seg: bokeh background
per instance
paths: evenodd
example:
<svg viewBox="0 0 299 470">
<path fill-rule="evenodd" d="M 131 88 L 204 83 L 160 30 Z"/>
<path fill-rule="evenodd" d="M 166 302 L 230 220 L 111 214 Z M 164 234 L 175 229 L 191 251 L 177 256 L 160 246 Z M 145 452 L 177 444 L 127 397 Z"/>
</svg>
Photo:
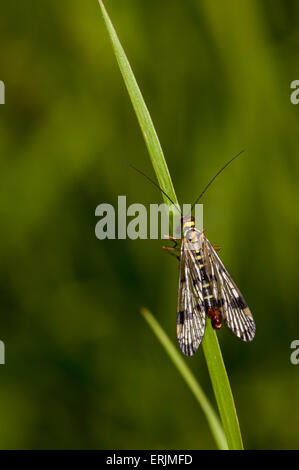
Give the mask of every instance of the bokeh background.
<svg viewBox="0 0 299 470">
<path fill-rule="evenodd" d="M 175 329 L 178 271 L 176 260 L 163 254 L 161 240 L 98 240 L 95 236 L 95 207 L 102 202 L 116 204 L 118 195 L 126 195 L 128 204 L 162 202 L 159 192 L 121 162 L 127 160 L 153 176 L 148 154 L 114 56 L 97 1 L 66 0 L 62 1 L 14 0 L 1 5 L 0 54 L 0 78 L 6 84 L 6 104 L 0 107 L 0 206 L 1 228 L 0 259 L 0 337 L 6 344 L 6 366 L 0 366 L 0 449 L 80 448 L 143 449 L 212 449 L 216 447 L 200 408 L 140 314 L 140 306 L 148 306 L 175 342 Z M 218 178 L 204 198 L 204 222 L 209 240 L 222 247 L 221 257 L 239 285 L 255 317 L 258 333 L 250 345 L 238 340 L 224 328 L 218 334 L 235 399 L 245 446 L 250 449 L 298 449 L 299 403 L 299 366 L 290 364 L 290 342 L 299 338 L 298 275 L 299 242 L 298 195 L 299 162 L 298 157 L 299 106 L 290 103 L 290 81 L 298 79 L 299 3 L 295 0 L 226 0 L 170 0 L 145 2 L 106 0 L 106 6 L 128 56 L 147 103 L 160 138 L 179 201 L 191 203 L 214 174 L 227 160 L 244 148 L 246 152 Z M 214 404 L 214 399 L 201 350 L 188 362 Z"/>
</svg>

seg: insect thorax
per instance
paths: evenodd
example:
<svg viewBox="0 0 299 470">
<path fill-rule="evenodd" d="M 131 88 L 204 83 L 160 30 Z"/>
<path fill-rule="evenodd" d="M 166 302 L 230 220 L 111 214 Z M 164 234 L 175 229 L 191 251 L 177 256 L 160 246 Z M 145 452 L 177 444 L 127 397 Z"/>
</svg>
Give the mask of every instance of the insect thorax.
<svg viewBox="0 0 299 470">
<path fill-rule="evenodd" d="M 189 221 L 184 223 L 183 230 L 183 235 L 185 244 L 187 244 L 189 249 L 193 250 L 198 251 L 201 249 L 202 241 L 202 231 L 198 230 L 195 226 L 194 221 Z"/>
</svg>

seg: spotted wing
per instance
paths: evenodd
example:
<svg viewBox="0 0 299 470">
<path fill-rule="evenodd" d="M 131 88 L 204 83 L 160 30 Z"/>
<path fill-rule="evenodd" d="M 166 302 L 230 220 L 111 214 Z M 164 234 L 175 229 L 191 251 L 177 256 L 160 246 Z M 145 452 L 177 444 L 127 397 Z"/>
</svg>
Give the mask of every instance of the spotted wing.
<svg viewBox="0 0 299 470">
<path fill-rule="evenodd" d="M 244 298 L 235 283 L 232 279 L 210 242 L 204 236 L 203 250 L 206 267 L 210 280 L 213 294 L 219 307 L 221 308 L 222 315 L 227 326 L 231 329 L 233 333 L 244 341 L 248 342 L 254 338 L 256 329 L 252 315 L 246 303 Z"/>
<path fill-rule="evenodd" d="M 192 356 L 198 348 L 203 338 L 205 329 L 205 311 L 203 305 L 202 288 L 200 278 L 200 274 L 192 251 L 187 248 L 186 243 L 182 242 L 180 265 L 177 318 L 177 337 L 180 348 L 183 353 L 188 356 Z"/>
</svg>

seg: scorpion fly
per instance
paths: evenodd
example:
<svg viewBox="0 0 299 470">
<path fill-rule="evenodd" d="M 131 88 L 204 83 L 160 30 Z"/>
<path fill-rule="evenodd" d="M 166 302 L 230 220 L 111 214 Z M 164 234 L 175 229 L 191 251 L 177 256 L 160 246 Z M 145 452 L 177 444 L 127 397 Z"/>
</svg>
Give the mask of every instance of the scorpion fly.
<svg viewBox="0 0 299 470">
<path fill-rule="evenodd" d="M 191 356 L 195 354 L 204 336 L 207 318 L 211 320 L 212 327 L 216 330 L 221 329 L 223 321 L 231 331 L 245 342 L 251 341 L 255 335 L 255 324 L 251 313 L 242 294 L 221 261 L 217 253 L 219 247 L 213 247 L 202 230 L 195 228 L 195 218 L 191 216 L 181 217 L 181 238 L 165 237 L 174 242 L 174 247 L 167 246 L 163 247 L 167 252 L 176 256 L 180 263 L 179 274 L 179 282 L 177 312 L 177 340 L 182 353 L 187 356 Z M 191 213 L 194 207 L 217 176 L 236 158 L 243 152 L 241 152 L 228 162 L 211 180 L 191 207 Z M 171 202 L 181 214 L 179 209 L 157 183 L 138 169 L 130 165 L 134 169 L 151 181 Z M 176 247 L 181 239 L 181 248 Z"/>
</svg>

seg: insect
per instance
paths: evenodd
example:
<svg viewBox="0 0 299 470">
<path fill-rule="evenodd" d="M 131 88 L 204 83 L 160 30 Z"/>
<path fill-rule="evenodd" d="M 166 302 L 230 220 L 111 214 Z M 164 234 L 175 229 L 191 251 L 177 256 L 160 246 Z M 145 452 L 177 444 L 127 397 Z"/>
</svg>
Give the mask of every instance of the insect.
<svg viewBox="0 0 299 470">
<path fill-rule="evenodd" d="M 176 256 L 180 263 L 179 274 L 179 282 L 177 312 L 177 340 L 182 353 L 187 356 L 191 356 L 195 354 L 204 336 L 207 318 L 211 320 L 212 327 L 216 330 L 220 329 L 224 323 L 238 337 L 247 342 L 254 338 L 256 329 L 252 315 L 240 291 L 226 269 L 217 253 L 219 247 L 213 247 L 205 235 L 205 230 L 200 230 L 195 227 L 195 222 L 193 216 L 181 217 L 181 224 L 182 238 L 181 245 L 178 249 L 179 238 L 167 237 L 175 245 L 163 247 L 167 252 Z M 216 174 L 203 191 L 192 206 L 191 211 L 217 176 L 242 152 L 234 157 Z M 141 171 L 129 165 L 148 179 L 163 192 L 170 201 L 177 207 L 165 192 L 157 184 Z"/>
</svg>

